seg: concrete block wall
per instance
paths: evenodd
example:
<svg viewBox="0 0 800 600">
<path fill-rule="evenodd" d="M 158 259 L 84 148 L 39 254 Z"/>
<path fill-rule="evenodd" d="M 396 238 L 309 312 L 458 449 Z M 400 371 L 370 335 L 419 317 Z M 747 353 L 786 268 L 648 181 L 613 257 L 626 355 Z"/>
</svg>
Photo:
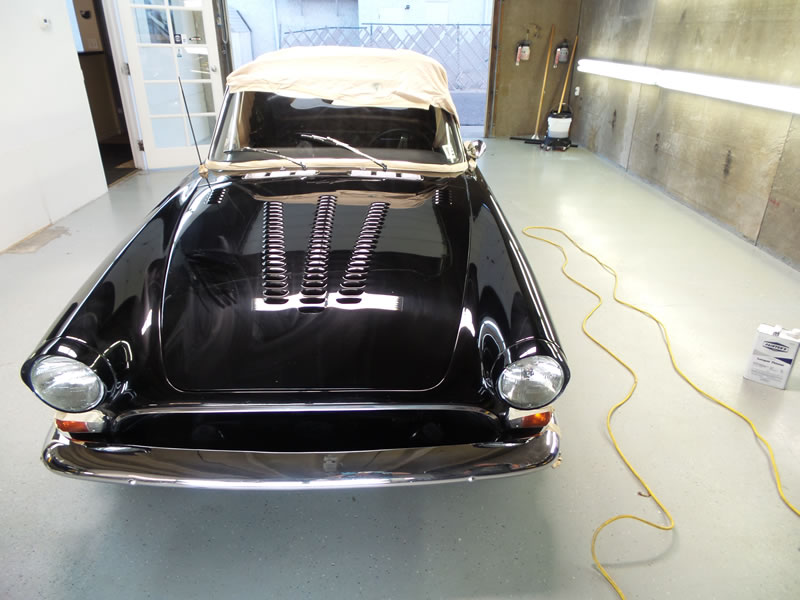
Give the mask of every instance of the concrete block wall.
<svg viewBox="0 0 800 600">
<path fill-rule="evenodd" d="M 575 72 L 574 84 L 581 87 L 581 97 L 572 101 L 575 112 L 572 135 L 576 142 L 603 156 L 697 210 L 735 230 L 745 238 L 794 265 L 800 265 L 800 116 Z M 582 3 L 578 57 L 595 58 L 788 85 L 800 86 L 800 4 L 795 0 L 595 0 Z"/>
</svg>

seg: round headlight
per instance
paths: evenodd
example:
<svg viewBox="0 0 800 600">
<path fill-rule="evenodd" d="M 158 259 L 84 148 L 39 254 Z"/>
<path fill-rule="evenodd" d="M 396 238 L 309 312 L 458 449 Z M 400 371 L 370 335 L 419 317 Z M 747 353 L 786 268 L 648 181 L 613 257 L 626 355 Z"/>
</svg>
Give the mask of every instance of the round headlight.
<svg viewBox="0 0 800 600">
<path fill-rule="evenodd" d="M 102 399 L 106 391 L 105 386 L 99 377 L 91 368 L 79 361 L 63 356 L 44 356 L 36 361 L 31 370 L 30 379 L 32 388 L 39 398 L 52 407 L 65 412 L 83 412 L 94 408 Z"/>
<path fill-rule="evenodd" d="M 564 383 L 564 371 L 556 360 L 548 356 L 529 356 L 512 363 L 503 370 L 498 380 L 498 390 L 503 399 L 516 408 L 525 409 L 532 409 L 541 407 L 552 401 L 560 392 Z"/>
</svg>

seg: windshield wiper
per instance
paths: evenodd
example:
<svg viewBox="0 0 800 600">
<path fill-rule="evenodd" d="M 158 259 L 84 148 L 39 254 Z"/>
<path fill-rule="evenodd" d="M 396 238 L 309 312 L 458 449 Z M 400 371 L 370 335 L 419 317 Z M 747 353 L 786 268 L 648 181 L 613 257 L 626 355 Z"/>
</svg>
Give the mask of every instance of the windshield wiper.
<svg viewBox="0 0 800 600">
<path fill-rule="evenodd" d="M 348 150 L 373 162 L 381 167 L 385 171 L 389 170 L 386 164 L 371 156 L 341 141 L 331 137 L 305 133 L 300 133 L 299 136 L 306 139 L 310 139 L 316 141 L 343 148 Z"/>
<path fill-rule="evenodd" d="M 290 157 L 272 149 L 245 146 L 238 149 L 227 150 L 223 153 L 228 154 L 236 152 L 255 152 L 273 155 L 291 162 L 299 166 L 304 170 L 306 170 L 306 165 L 302 162 L 296 159 Z"/>
</svg>

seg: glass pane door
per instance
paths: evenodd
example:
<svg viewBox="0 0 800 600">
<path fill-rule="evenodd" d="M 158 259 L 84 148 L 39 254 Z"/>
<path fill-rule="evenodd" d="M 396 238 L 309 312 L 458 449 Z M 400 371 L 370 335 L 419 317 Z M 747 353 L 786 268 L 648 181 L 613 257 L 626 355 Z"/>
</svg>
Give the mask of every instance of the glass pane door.
<svg viewBox="0 0 800 600">
<path fill-rule="evenodd" d="M 206 156 L 223 93 L 223 86 L 219 72 L 218 53 L 214 28 L 212 0 L 120 0 L 120 17 L 143 139 L 148 168 L 158 168 L 191 165 L 197 162 L 192 133 L 193 127 L 202 158 Z M 182 81 L 191 120 L 191 128 L 180 92 L 178 77 Z"/>
</svg>

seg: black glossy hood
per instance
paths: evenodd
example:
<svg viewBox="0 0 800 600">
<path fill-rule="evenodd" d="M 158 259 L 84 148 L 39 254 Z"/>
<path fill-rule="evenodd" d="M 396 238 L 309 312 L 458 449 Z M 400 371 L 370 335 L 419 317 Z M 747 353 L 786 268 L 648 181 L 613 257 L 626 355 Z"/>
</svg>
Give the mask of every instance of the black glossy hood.
<svg viewBox="0 0 800 600">
<path fill-rule="evenodd" d="M 434 182 L 354 180 L 349 178 L 257 183 L 238 180 L 213 191 L 201 189 L 187 207 L 176 234 L 165 282 L 161 333 L 162 353 L 168 381 L 184 391 L 243 390 L 424 390 L 435 386 L 447 373 L 460 324 L 469 250 L 470 216 L 462 178 Z"/>
</svg>

